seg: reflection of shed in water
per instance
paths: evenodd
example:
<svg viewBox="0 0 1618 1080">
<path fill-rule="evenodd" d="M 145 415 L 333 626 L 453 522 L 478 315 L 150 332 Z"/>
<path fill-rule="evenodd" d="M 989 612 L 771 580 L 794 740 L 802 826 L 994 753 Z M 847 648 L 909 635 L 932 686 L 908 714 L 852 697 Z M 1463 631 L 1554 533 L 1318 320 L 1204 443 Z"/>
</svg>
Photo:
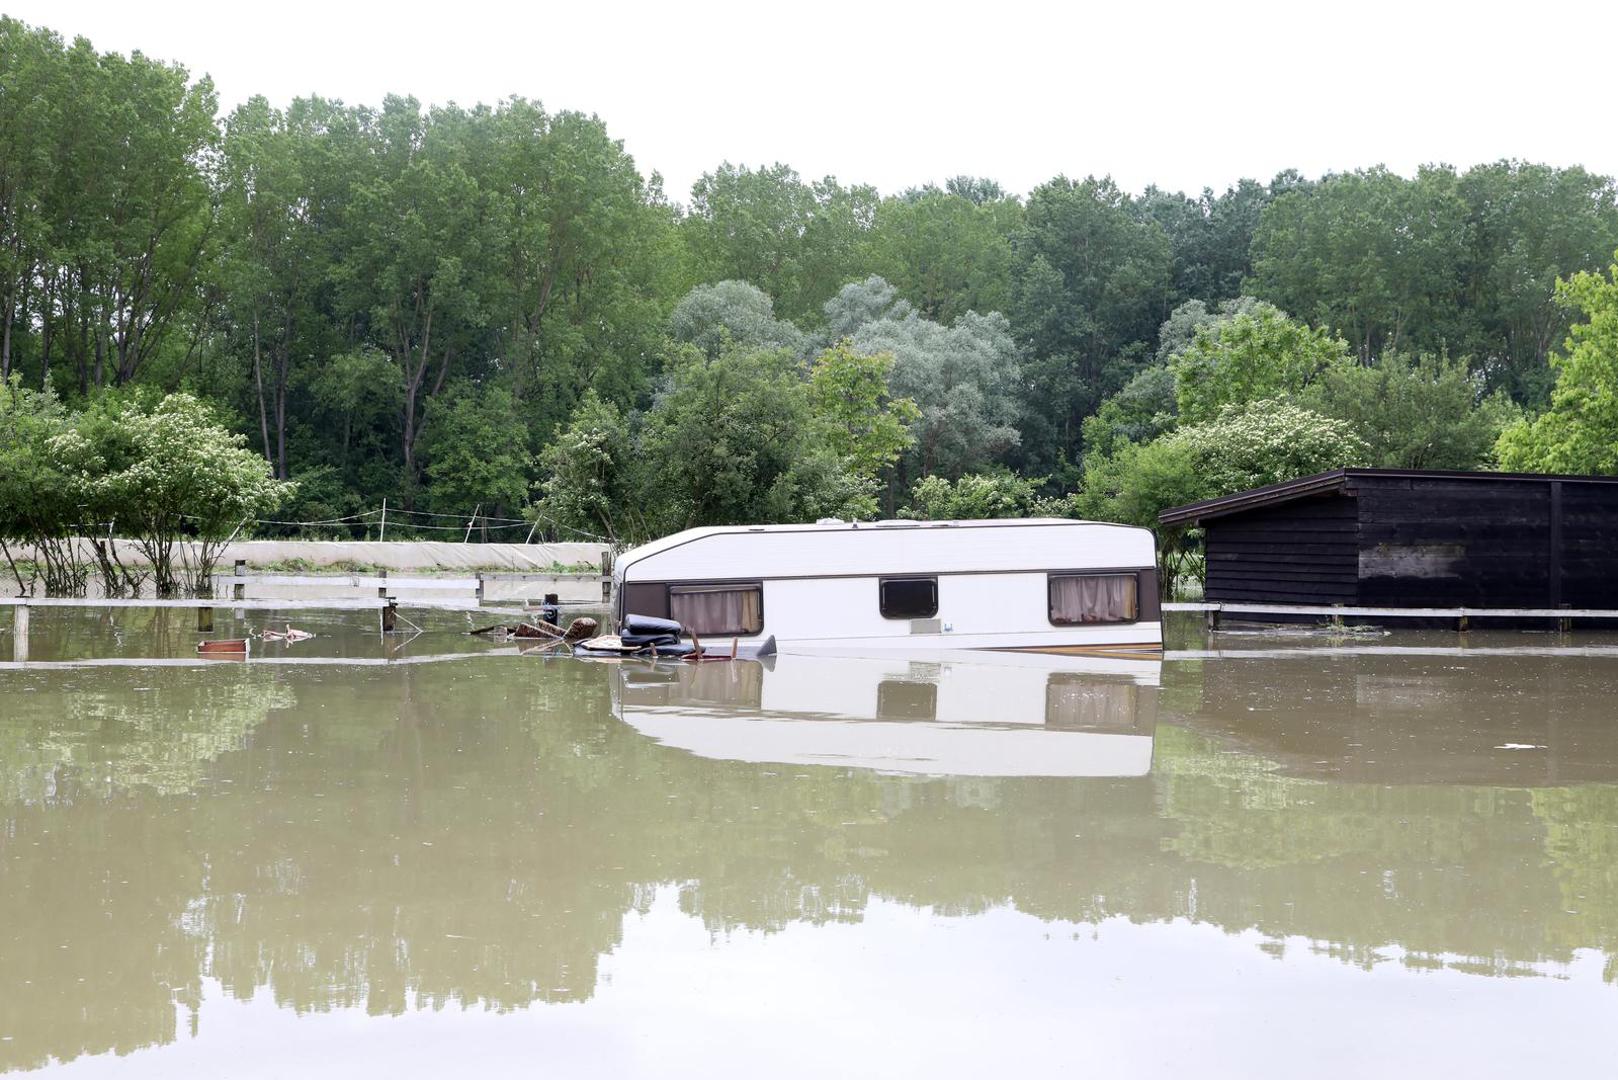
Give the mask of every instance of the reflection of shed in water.
<svg viewBox="0 0 1618 1080">
<path fill-rule="evenodd" d="M 856 766 L 900 773 L 994 776 L 1143 776 L 1150 772 L 1159 662 L 975 653 L 970 659 L 921 662 L 903 659 L 783 655 L 765 663 L 619 667 L 614 712 L 645 736 L 704 757 L 759 762 Z"/>
<path fill-rule="evenodd" d="M 1516 788 L 1618 782 L 1618 724 L 1614 724 L 1611 675 L 1618 648 L 1462 648 L 1431 646 L 1373 647 L 1359 649 L 1221 650 L 1220 658 L 1198 664 L 1167 663 L 1163 679 L 1176 708 L 1164 718 L 1276 763 L 1288 775 L 1376 784 L 1453 783 Z"/>
<path fill-rule="evenodd" d="M 1166 510 L 1159 517 L 1165 526 L 1200 526 L 1205 533 L 1207 601 L 1418 608 L 1531 608 L 1618 609 L 1618 478 L 1348 468 Z"/>
</svg>

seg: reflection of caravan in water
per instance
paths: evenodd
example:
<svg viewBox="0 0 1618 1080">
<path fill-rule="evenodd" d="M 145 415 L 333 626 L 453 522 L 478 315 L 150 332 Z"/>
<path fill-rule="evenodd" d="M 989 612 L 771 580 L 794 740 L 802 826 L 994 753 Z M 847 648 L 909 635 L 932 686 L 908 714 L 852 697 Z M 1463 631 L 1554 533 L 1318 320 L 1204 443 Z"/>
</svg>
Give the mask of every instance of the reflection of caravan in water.
<svg viewBox="0 0 1618 1080">
<path fill-rule="evenodd" d="M 801 765 L 854 766 L 899 773 L 982 776 L 1144 776 L 1150 771 L 1159 664 L 1155 661 L 1079 658 L 1023 653 L 986 653 L 928 662 L 904 659 L 782 655 L 761 663 L 640 666 L 618 666 L 613 710 L 623 721 L 654 740 L 708 758 Z"/>
<path fill-rule="evenodd" d="M 672 618 L 700 637 L 757 640 L 773 634 L 782 651 L 992 649 L 1128 650 L 1160 648 L 1161 636 L 1154 543 L 1150 530 L 1060 519 L 954 522 L 889 521 L 876 523 L 716 527 L 688 530 L 630 550 L 613 567 L 617 613 Z"/>
</svg>

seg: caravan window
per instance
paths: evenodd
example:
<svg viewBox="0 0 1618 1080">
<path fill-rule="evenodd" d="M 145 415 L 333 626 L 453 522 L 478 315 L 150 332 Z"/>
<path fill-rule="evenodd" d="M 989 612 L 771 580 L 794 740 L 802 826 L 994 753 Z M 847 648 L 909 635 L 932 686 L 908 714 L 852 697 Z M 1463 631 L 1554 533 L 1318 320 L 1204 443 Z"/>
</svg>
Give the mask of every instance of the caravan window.
<svg viewBox="0 0 1618 1080">
<path fill-rule="evenodd" d="M 1133 574 L 1072 574 L 1068 575 L 1051 575 L 1049 579 L 1049 621 L 1056 625 L 1073 625 L 1134 622 L 1138 619 L 1137 594 L 1137 577 Z"/>
<path fill-rule="evenodd" d="M 711 585 L 669 586 L 670 617 L 680 623 L 687 632 L 700 636 L 742 636 L 760 633 L 762 629 L 762 590 L 759 584 L 725 584 Z"/>
<path fill-rule="evenodd" d="M 938 611 L 937 580 L 933 577 L 919 578 L 898 578 L 881 580 L 879 584 L 879 606 L 882 617 L 892 619 L 925 619 L 934 617 Z"/>
</svg>

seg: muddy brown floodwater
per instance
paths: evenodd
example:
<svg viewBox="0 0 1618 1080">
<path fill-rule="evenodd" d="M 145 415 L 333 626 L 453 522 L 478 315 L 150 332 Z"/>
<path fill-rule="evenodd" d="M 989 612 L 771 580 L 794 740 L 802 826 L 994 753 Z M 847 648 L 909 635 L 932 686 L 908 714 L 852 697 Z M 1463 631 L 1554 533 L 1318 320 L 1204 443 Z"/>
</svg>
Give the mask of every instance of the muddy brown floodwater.
<svg viewBox="0 0 1618 1080">
<path fill-rule="evenodd" d="M 552 658 L 461 636 L 463 617 L 440 617 L 413 641 L 381 640 L 364 615 L 298 613 L 316 640 L 258 648 L 246 663 L 195 661 L 189 625 L 130 610 L 113 619 L 35 617 L 28 665 L 0 664 L 0 1072 L 119 1077 L 762 1076 L 1297 1076 L 1610 1075 L 1618 984 L 1618 641 L 1587 636 L 1403 634 L 1369 640 L 1183 632 L 1164 663 L 987 654 L 928 660 L 778 656 L 773 662 L 650 667 Z M 283 621 L 222 614 L 217 633 Z"/>
</svg>

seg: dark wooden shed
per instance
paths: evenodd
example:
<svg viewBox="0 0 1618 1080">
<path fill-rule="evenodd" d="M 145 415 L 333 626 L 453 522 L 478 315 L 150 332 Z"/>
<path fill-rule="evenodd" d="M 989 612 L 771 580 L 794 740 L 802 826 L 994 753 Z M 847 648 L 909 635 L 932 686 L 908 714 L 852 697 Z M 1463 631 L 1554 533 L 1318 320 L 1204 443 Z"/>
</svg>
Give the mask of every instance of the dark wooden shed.
<svg viewBox="0 0 1618 1080">
<path fill-rule="evenodd" d="M 1204 531 L 1207 600 L 1282 604 L 1435 607 L 1618 609 L 1618 478 L 1606 477 L 1347 468 L 1163 511 L 1159 521 L 1166 526 L 1200 526 Z"/>
</svg>

